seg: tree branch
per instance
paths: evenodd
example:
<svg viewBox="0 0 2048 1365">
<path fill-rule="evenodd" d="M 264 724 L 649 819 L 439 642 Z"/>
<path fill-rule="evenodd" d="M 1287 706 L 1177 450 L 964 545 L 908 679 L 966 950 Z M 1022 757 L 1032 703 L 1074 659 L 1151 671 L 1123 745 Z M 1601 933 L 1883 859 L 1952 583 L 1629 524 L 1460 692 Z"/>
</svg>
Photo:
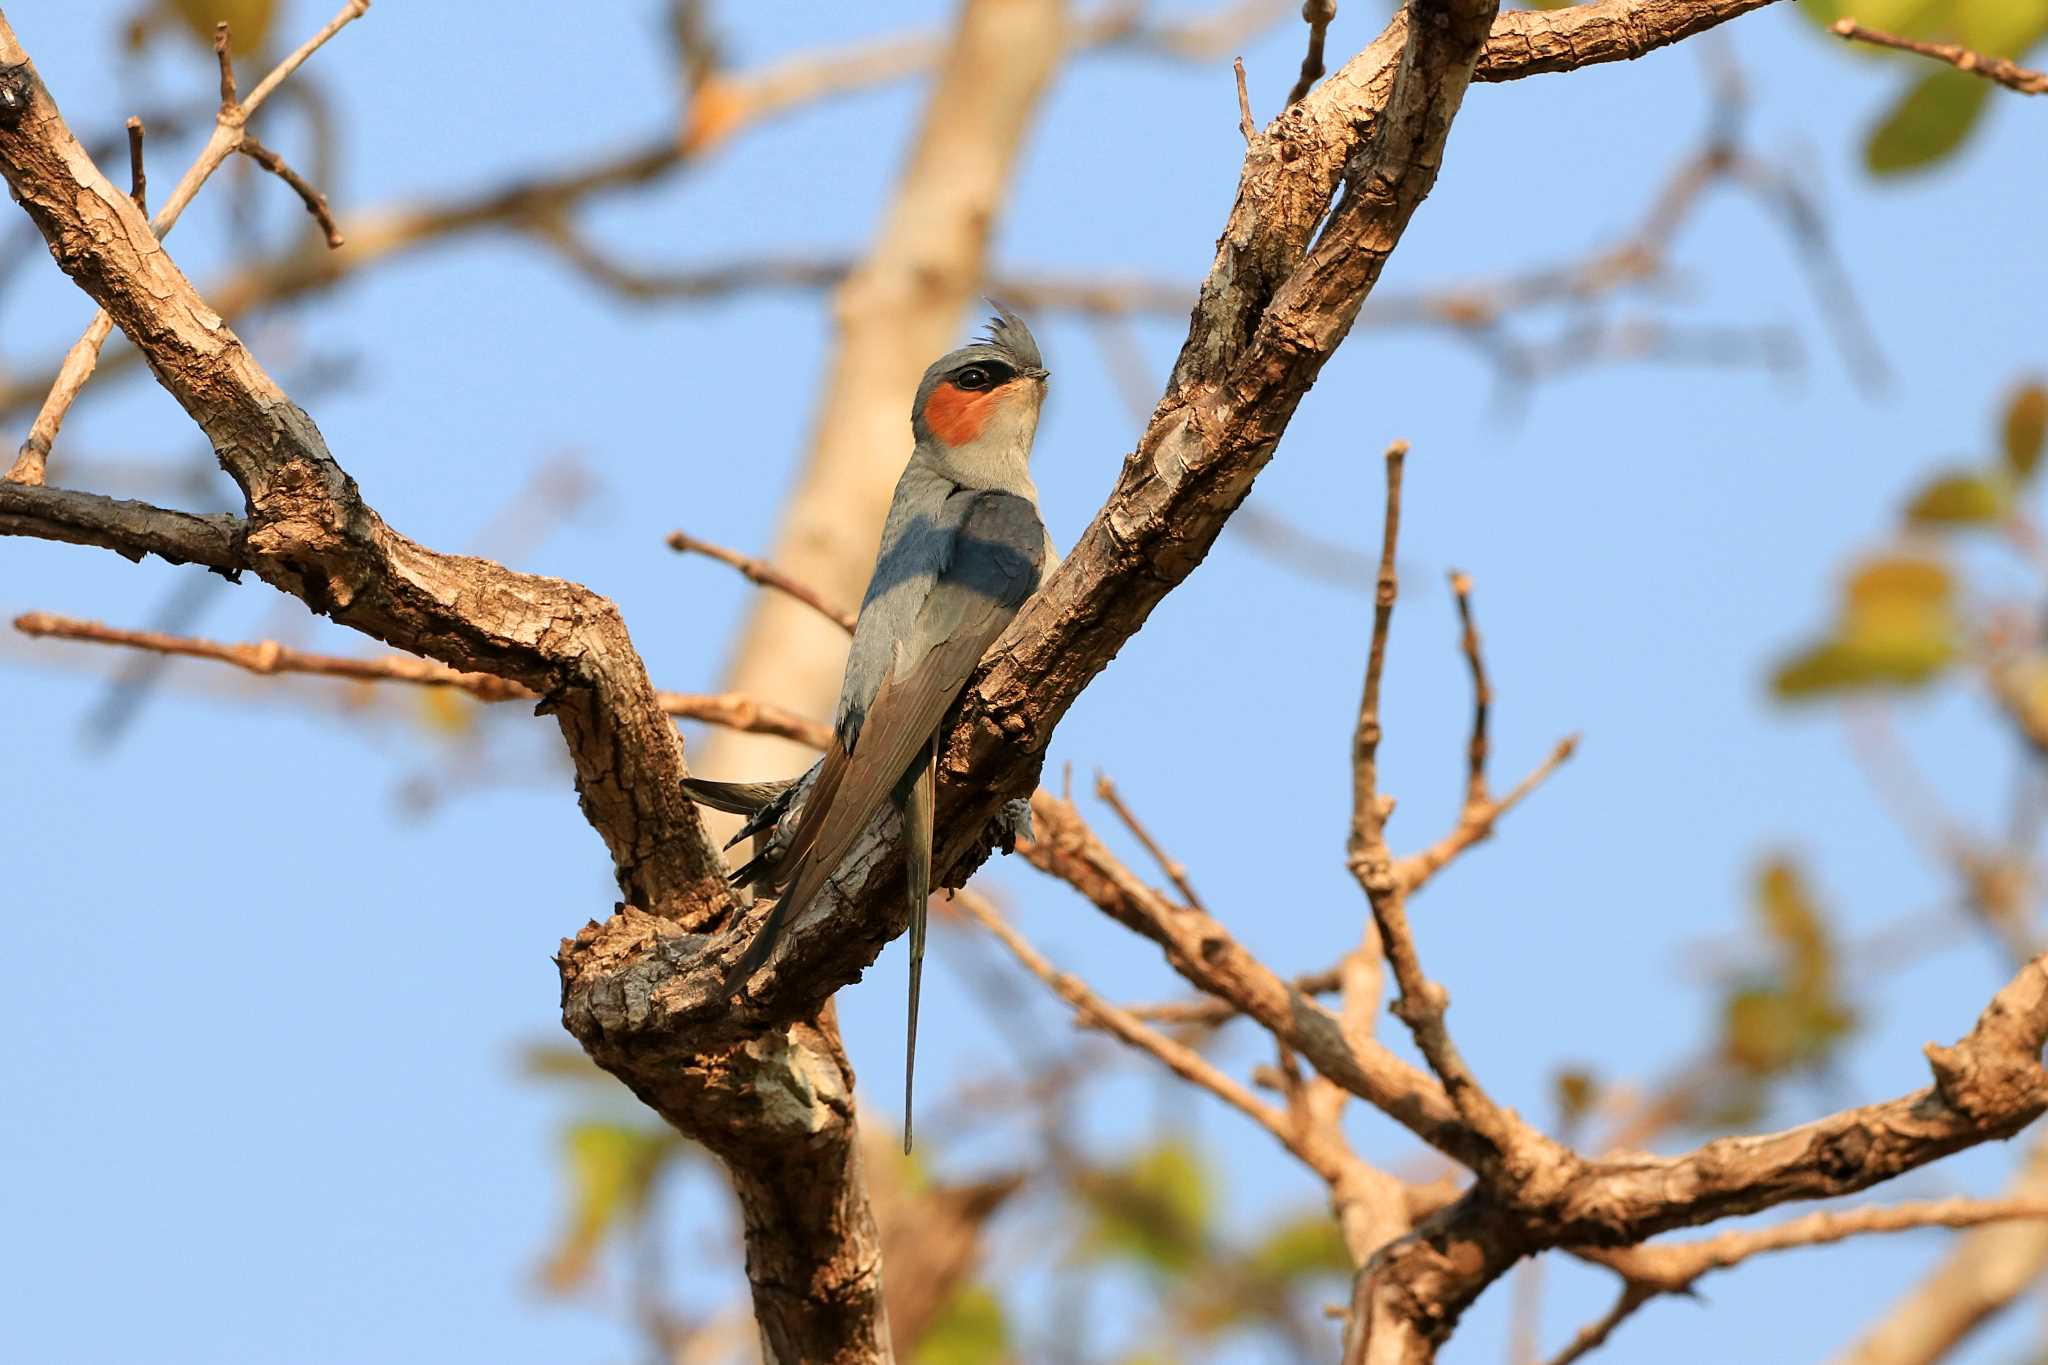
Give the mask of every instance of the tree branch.
<svg viewBox="0 0 2048 1365">
<path fill-rule="evenodd" d="M 1847 41 L 1856 41 L 1913 53 L 1946 63 L 1961 71 L 1980 76 L 2023 94 L 2035 95 L 2048 94 L 2048 73 L 2027 68 L 2004 58 L 1989 57 L 1955 44 L 1922 42 L 1866 27 L 1845 16 L 1830 25 L 1830 31 Z"/>
<path fill-rule="evenodd" d="M 202 429 L 244 496 L 246 519 L 233 538 L 239 565 L 346 626 L 466 672 L 484 672 L 530 688 L 561 725 L 585 815 L 607 844 L 626 909 L 563 946 L 565 1013 L 588 1050 L 668 1120 L 725 1158 L 746 1220 L 757 1318 L 777 1360 L 887 1360 L 878 1255 L 855 1152 L 850 1069 L 830 1020 L 816 1010 L 779 1028 L 728 1010 L 751 1042 L 701 1044 L 652 1055 L 626 1025 L 646 1004 L 605 968 L 725 923 L 732 909 L 721 860 L 683 789 L 683 750 L 614 605 L 583 587 L 421 547 L 385 525 L 328 451 L 311 419 L 286 396 L 178 269 L 132 200 L 108 182 L 73 137 L 4 18 L 0 16 L 0 171 L 66 271 L 147 356 L 156 377 Z M 83 506 L 70 494 L 57 528 L 94 544 L 113 542 L 222 558 L 219 524 L 132 513 L 132 505 Z M 12 507 L 29 489 L 6 489 Z M 51 498 L 25 506 L 47 514 Z"/>
<path fill-rule="evenodd" d="M 153 631 L 125 630 L 42 612 L 26 612 L 14 618 L 14 629 L 28 636 L 127 647 L 165 655 L 213 660 L 259 675 L 302 674 L 365 682 L 394 682 L 458 690 L 484 703 L 543 701 L 541 694 L 522 684 L 491 673 L 460 671 L 434 661 L 406 655 L 371 658 L 326 655 L 304 651 L 269 640 L 250 643 L 223 643 Z M 784 737 L 822 749 L 830 738 L 830 727 L 739 694 L 697 694 L 657 691 L 657 705 L 670 716 Z"/>
<path fill-rule="evenodd" d="M 227 515 L 200 515 L 91 493 L 0 480 L 0 534 L 32 537 L 114 550 L 134 562 L 152 553 L 173 564 L 197 563 L 233 579 L 252 566 L 243 544 L 247 528 L 241 519 Z"/>
<path fill-rule="evenodd" d="M 215 45 L 221 72 L 221 103 L 212 132 L 193 163 L 148 226 L 157 239 L 167 236 L 200 188 L 245 139 L 247 120 L 291 74 L 338 32 L 367 11 L 370 0 L 348 0 L 331 20 L 275 67 L 244 100 L 238 100 L 224 22 L 216 32 Z M 92 374 L 115 319 L 103 308 L 68 352 L 6 479 L 35 485 L 44 481 L 48 455 L 66 413 Z M 81 147 L 78 157 L 90 164 Z"/>
</svg>

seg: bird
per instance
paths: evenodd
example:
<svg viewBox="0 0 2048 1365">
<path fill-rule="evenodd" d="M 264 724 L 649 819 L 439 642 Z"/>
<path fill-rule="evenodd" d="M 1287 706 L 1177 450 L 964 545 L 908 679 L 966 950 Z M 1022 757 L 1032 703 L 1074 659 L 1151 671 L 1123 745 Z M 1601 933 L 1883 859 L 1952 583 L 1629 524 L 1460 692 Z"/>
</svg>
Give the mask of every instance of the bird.
<svg viewBox="0 0 2048 1365">
<path fill-rule="evenodd" d="M 742 784 L 687 778 L 684 787 L 697 803 L 748 817 L 732 844 L 757 837 L 756 854 L 729 875 L 733 884 L 781 894 L 724 985 L 731 995 L 769 959 L 785 927 L 804 912 L 879 814 L 892 806 L 902 820 L 909 913 L 909 969 L 904 1151 L 911 1150 L 916 1038 L 931 870 L 936 756 L 942 720 L 983 655 L 1059 561 L 1041 516 L 1029 462 L 1049 374 L 1029 327 L 1015 314 L 999 304 L 983 336 L 935 361 L 924 373 L 912 404 L 913 451 L 893 493 L 873 571 L 858 614 L 827 751 L 798 779 Z M 1028 820 L 1028 808 L 1006 818 Z"/>
</svg>

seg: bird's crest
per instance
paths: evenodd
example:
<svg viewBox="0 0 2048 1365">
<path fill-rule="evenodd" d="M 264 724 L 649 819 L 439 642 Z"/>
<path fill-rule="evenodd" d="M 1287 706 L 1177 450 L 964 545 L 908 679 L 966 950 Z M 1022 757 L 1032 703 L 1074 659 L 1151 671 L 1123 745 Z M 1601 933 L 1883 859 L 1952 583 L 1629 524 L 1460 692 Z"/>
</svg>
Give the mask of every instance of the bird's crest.
<svg viewBox="0 0 2048 1365">
<path fill-rule="evenodd" d="M 1034 337 L 1022 318 L 994 299 L 985 299 L 996 313 L 989 321 L 982 340 L 1012 357 L 1020 370 L 1036 370 L 1043 368 L 1040 352 Z"/>
</svg>

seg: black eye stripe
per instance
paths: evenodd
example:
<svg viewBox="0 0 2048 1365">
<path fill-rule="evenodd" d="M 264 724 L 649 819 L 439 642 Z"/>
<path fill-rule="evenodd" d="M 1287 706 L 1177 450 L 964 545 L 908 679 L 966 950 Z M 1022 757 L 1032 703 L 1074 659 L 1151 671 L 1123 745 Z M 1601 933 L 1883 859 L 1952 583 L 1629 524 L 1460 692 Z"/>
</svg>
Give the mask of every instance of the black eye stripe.
<svg viewBox="0 0 2048 1365">
<path fill-rule="evenodd" d="M 992 362 L 982 362 L 961 367 L 949 377 L 952 384 L 963 391 L 980 391 L 999 386 L 1014 376 L 1008 367 Z"/>
</svg>

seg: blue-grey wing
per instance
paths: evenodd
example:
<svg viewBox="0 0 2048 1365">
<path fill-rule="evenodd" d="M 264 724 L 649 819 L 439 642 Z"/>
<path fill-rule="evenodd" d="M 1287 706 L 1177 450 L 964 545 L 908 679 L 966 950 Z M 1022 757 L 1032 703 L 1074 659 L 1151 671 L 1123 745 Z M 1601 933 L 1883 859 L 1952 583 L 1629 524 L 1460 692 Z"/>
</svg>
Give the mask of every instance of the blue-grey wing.
<svg viewBox="0 0 2048 1365">
<path fill-rule="evenodd" d="M 883 529 L 876 565 L 862 602 L 834 718 L 834 727 L 843 748 L 853 749 L 871 703 L 891 667 L 897 642 L 907 639 L 939 575 L 945 571 L 965 509 L 954 485 L 913 459 L 898 482 Z"/>
<path fill-rule="evenodd" d="M 788 877 L 777 917 L 801 913 L 851 850 L 937 729 L 979 660 L 1040 583 L 1046 535 L 1030 500 L 1006 492 L 964 490 L 956 494 L 959 527 L 944 573 L 936 579 L 880 683 L 851 750 L 835 745 L 828 753 L 777 871 Z"/>
</svg>

